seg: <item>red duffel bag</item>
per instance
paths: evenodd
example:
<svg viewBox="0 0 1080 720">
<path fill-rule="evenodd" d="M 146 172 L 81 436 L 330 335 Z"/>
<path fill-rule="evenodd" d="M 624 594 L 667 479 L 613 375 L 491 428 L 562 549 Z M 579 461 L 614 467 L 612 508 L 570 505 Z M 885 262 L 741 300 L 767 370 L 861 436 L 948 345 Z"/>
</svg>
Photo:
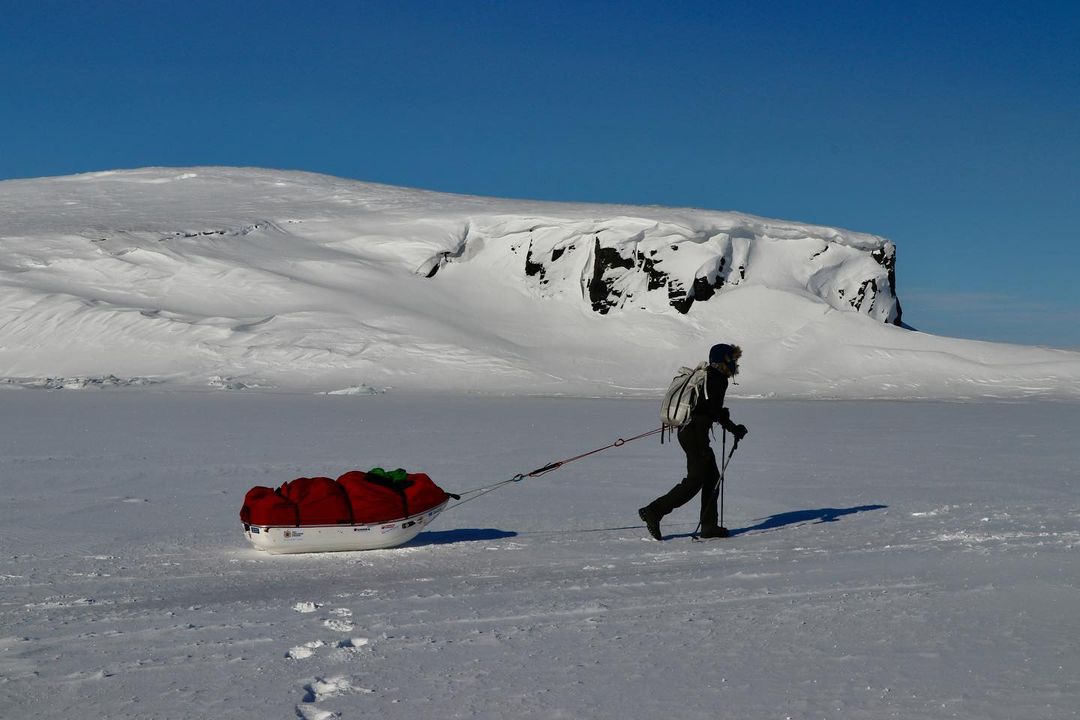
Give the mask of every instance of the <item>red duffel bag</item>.
<svg viewBox="0 0 1080 720">
<path fill-rule="evenodd" d="M 246 495 L 240 514 L 242 522 L 251 525 L 279 525 L 298 526 L 300 521 L 297 505 L 276 490 L 268 487 L 257 486 L 250 489 Z"/>
<path fill-rule="evenodd" d="M 353 522 L 352 511 L 349 499 L 341 486 L 332 479 L 325 477 L 299 478 L 284 484 L 280 489 L 281 494 L 296 504 L 301 525 L 349 524 Z"/>
<path fill-rule="evenodd" d="M 404 490 L 407 502 L 408 515 L 415 515 L 437 506 L 446 501 L 450 497 L 445 491 L 434 483 L 428 475 L 421 473 L 407 475 L 407 485 Z"/>
<path fill-rule="evenodd" d="M 356 523 L 376 523 L 403 518 L 409 514 L 404 493 L 393 485 L 360 471 L 351 471 L 340 476 L 337 482 L 345 491 L 352 506 Z"/>
<path fill-rule="evenodd" d="M 401 470 L 396 480 L 384 472 L 368 473 L 353 471 L 343 474 L 336 481 L 327 477 L 299 478 L 286 483 L 276 490 L 258 485 L 247 492 L 240 515 L 242 521 L 247 525 L 282 526 L 355 524 L 372 524 L 393 521 L 425 512 L 447 501 L 451 496 L 438 486 L 424 473 L 406 474 Z"/>
</svg>

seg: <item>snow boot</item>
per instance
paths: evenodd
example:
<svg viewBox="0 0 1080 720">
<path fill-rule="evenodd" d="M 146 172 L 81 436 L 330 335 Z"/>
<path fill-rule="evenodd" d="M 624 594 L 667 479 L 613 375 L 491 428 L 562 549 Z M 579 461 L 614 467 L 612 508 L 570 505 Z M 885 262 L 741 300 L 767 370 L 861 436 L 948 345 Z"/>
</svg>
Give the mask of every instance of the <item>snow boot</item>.
<svg viewBox="0 0 1080 720">
<path fill-rule="evenodd" d="M 647 506 L 638 510 L 639 517 L 645 522 L 647 530 L 651 537 L 658 541 L 663 540 L 659 526 L 661 516 L 649 507 Z"/>
<path fill-rule="evenodd" d="M 725 538 L 730 536 L 730 532 L 726 527 L 720 526 L 703 526 L 701 531 L 699 537 L 703 539 L 716 538 Z"/>
</svg>

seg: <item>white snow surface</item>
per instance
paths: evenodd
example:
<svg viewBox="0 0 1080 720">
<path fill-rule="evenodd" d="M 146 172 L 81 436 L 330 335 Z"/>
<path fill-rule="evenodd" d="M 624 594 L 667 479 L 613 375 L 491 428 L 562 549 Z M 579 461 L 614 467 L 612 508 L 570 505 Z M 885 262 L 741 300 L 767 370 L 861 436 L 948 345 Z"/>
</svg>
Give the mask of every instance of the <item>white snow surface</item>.
<svg viewBox="0 0 1080 720">
<path fill-rule="evenodd" d="M 888 324 L 899 311 L 884 267 L 873 255 L 892 256 L 894 244 L 874 235 L 724 212 L 674 208 L 531 202 L 441 194 L 296 172 L 201 167 L 185 169 L 154 168 L 0 183 L 0 387 L 73 389 L 162 384 L 222 390 L 266 388 L 345 394 L 432 388 L 471 393 L 655 397 L 680 365 L 698 361 L 715 342 L 736 342 L 744 348 L 743 372 L 733 396 L 786 398 L 1080 398 L 1080 353 L 937 337 Z M 726 278 L 716 295 L 680 315 L 649 279 L 645 263 L 656 261 L 677 287 Z M 613 306 L 601 315 L 588 302 L 588 261 L 597 237 L 635 267 L 603 272 Z M 526 261 L 543 264 L 543 274 L 530 274 Z M 903 289 L 903 253 L 897 281 Z"/>
<path fill-rule="evenodd" d="M 448 195 L 299 173 L 249 169 L 161 168 L 0 183 L 0 462 L 5 522 L 0 523 L 0 716 L 16 718 L 677 718 L 1042 720 L 1080 715 L 1078 520 L 1080 353 L 934 337 L 888 324 L 899 310 L 873 253 L 892 253 L 890 241 L 860 233 L 704 210 L 531 202 Z M 636 510 L 677 482 L 686 471 L 678 446 L 639 439 L 453 507 L 405 547 L 365 552 L 270 557 L 247 546 L 237 512 L 249 487 L 378 466 L 427 472 L 450 492 L 483 487 L 658 426 L 658 395 L 672 373 L 723 340 L 744 346 L 743 371 L 729 393 L 733 417 L 752 431 L 729 465 L 725 497 L 730 539 L 693 542 L 697 499 L 664 520 L 662 544 L 647 538 Z M 640 266 L 604 274 L 613 292 L 605 315 L 590 306 L 584 267 L 597 234 L 623 257 L 654 258 L 680 283 L 725 280 L 715 296 L 678 314 Z"/>
<path fill-rule="evenodd" d="M 1039 720 L 1076 717 L 1080 706 L 1080 553 L 1078 403 L 733 400 L 733 417 L 751 428 L 728 468 L 724 518 L 734 537 L 693 543 L 696 500 L 664 520 L 665 542 L 648 540 L 635 511 L 683 476 L 682 455 L 675 445 L 637 440 L 450 509 L 406 547 L 368 552 L 269 557 L 246 546 L 237 513 L 249 486 L 376 465 L 426 471 L 448 490 L 470 490 L 627 437 L 655 425 L 655 400 L 440 396 L 402 392 L 352 396 L 251 392 L 213 394 L 169 391 L 156 387 L 88 392 L 8 392 L 0 395 L 0 467 L 4 496 L 0 541 L 0 716 L 15 718 L 642 718 Z"/>
</svg>

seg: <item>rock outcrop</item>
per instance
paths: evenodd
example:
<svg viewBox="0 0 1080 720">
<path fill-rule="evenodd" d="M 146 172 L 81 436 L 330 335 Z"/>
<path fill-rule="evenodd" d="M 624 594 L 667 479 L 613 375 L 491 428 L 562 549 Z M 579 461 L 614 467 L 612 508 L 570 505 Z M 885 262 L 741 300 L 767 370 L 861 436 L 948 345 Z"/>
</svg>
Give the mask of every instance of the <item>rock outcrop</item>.
<svg viewBox="0 0 1080 720">
<path fill-rule="evenodd" d="M 441 267 L 454 262 L 489 262 L 492 266 L 516 268 L 521 280 L 534 294 L 545 298 L 578 296 L 601 316 L 617 310 L 675 311 L 685 315 L 726 287 L 753 284 L 810 293 L 836 309 L 862 313 L 886 323 L 901 325 L 901 309 L 896 293 L 894 244 L 875 236 L 847 235 L 829 229 L 767 223 L 751 219 L 714 226 L 682 224 L 634 217 L 618 217 L 594 221 L 497 217 L 470 219 L 455 248 L 436 255 L 416 269 L 418 273 L 434 279 Z M 499 261 L 509 254 L 511 263 Z"/>
</svg>

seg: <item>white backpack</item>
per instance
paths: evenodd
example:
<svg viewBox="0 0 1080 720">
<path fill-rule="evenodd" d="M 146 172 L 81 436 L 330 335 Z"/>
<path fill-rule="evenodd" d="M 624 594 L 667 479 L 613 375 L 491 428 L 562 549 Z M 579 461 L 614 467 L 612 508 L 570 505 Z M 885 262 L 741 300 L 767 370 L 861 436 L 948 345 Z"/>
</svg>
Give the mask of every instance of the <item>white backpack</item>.
<svg viewBox="0 0 1080 720">
<path fill-rule="evenodd" d="M 682 367 L 672 380 L 665 394 L 661 409 L 661 418 L 664 427 L 677 428 L 684 426 L 689 422 L 692 411 L 701 397 L 707 397 L 706 382 L 708 363 L 702 362 L 696 368 Z"/>
</svg>

